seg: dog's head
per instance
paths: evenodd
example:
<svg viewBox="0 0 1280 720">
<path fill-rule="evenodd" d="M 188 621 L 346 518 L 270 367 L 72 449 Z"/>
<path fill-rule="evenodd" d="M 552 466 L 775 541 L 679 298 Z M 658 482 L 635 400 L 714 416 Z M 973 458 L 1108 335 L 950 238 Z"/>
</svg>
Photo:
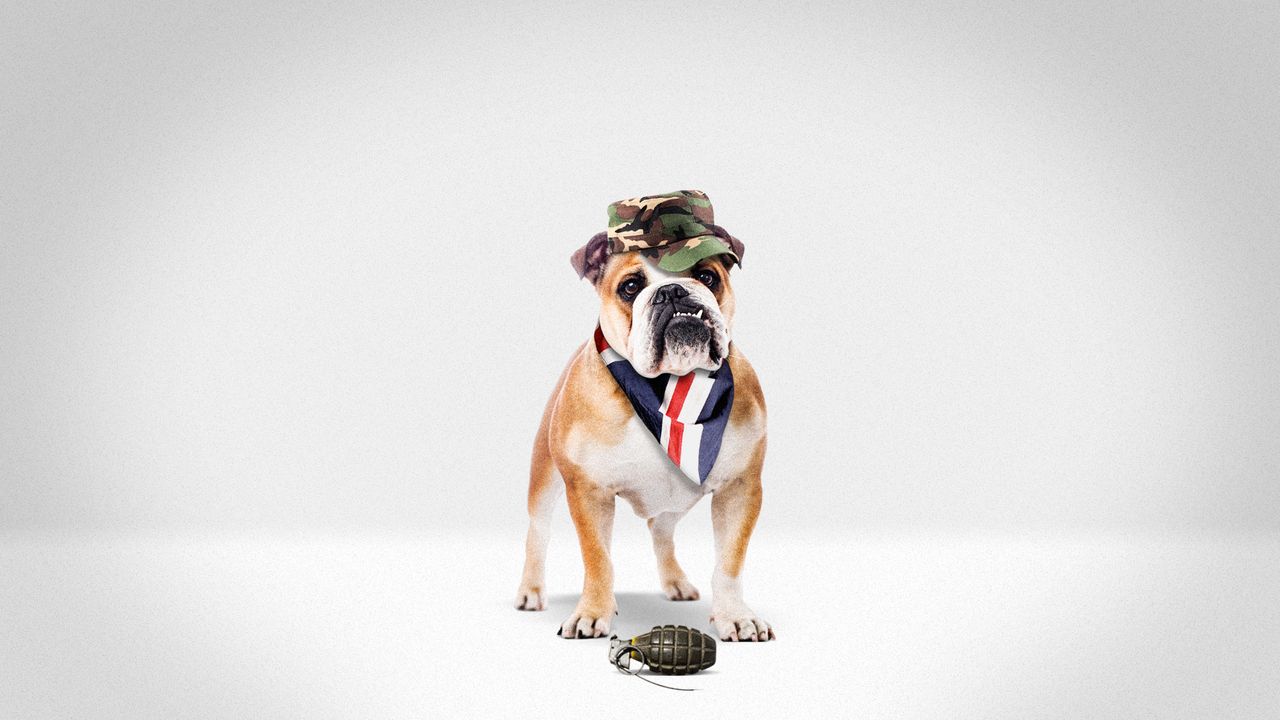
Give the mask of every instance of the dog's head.
<svg viewBox="0 0 1280 720">
<path fill-rule="evenodd" d="M 728 356 L 735 302 L 729 272 L 736 259 L 729 254 L 709 255 L 682 272 L 672 272 L 659 267 L 656 253 L 643 250 L 611 253 L 607 233 L 599 233 L 573 255 L 572 262 L 579 275 L 592 281 L 601 299 L 600 326 L 609 346 L 626 358 L 638 373 L 649 378 L 664 374 L 684 375 L 696 369 L 717 370 Z M 710 225 L 712 232 L 740 258 L 744 245 L 718 226 Z"/>
</svg>

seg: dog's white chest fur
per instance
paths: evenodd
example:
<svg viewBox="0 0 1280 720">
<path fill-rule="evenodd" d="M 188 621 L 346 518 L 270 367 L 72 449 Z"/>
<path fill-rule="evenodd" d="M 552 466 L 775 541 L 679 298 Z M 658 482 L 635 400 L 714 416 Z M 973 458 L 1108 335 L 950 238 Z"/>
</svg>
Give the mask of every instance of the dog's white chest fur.
<svg viewBox="0 0 1280 720">
<path fill-rule="evenodd" d="M 648 519 L 664 512 L 684 513 L 702 498 L 742 471 L 746 463 L 745 454 L 750 453 L 752 444 L 746 441 L 744 429 L 730 423 L 726 430 L 716 464 L 706 482 L 702 486 L 687 477 L 673 464 L 662 447 L 636 416 L 627 423 L 619 443 L 614 445 L 598 445 L 581 436 L 577 437 L 577 456 L 584 471 L 598 483 L 609 486 L 629 502 L 638 516 Z"/>
</svg>

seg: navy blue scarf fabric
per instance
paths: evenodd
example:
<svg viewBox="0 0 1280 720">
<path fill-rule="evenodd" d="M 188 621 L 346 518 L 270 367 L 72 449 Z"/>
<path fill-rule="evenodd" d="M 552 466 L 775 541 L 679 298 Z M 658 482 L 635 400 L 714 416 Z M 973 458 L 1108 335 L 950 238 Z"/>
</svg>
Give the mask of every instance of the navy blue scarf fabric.
<svg viewBox="0 0 1280 720">
<path fill-rule="evenodd" d="M 733 377 L 727 357 L 717 371 L 696 370 L 684 376 L 662 375 L 655 378 L 647 378 L 637 373 L 627 360 L 609 346 L 598 325 L 594 337 L 595 346 L 606 366 L 630 401 L 639 419 L 664 449 L 671 460 L 689 479 L 698 484 L 704 483 L 712 470 L 719 452 L 733 402 Z"/>
</svg>

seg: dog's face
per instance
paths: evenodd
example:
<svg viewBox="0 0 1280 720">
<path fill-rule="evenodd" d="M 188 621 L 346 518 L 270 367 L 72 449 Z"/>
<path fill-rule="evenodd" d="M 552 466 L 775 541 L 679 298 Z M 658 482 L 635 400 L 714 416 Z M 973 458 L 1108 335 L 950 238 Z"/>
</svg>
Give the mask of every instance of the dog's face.
<svg viewBox="0 0 1280 720">
<path fill-rule="evenodd" d="M 602 331 L 610 346 L 625 357 L 641 376 L 654 377 L 664 374 L 684 375 L 696 369 L 717 370 L 727 357 L 734 311 L 734 298 L 729 271 L 732 260 L 727 256 L 714 256 L 701 261 L 687 271 L 674 273 L 659 268 L 656 261 L 636 251 L 609 255 L 598 254 L 583 274 L 593 281 L 601 300 L 600 321 Z M 579 253 L 591 254 L 591 243 Z"/>
<path fill-rule="evenodd" d="M 717 370 L 728 354 L 734 303 L 728 268 L 719 258 L 707 258 L 683 273 L 670 273 L 659 268 L 655 261 L 633 252 L 612 255 L 597 286 L 601 301 L 601 327 L 610 346 L 624 355 L 639 374 L 650 378 L 665 374 L 684 375 L 698 368 Z"/>
</svg>

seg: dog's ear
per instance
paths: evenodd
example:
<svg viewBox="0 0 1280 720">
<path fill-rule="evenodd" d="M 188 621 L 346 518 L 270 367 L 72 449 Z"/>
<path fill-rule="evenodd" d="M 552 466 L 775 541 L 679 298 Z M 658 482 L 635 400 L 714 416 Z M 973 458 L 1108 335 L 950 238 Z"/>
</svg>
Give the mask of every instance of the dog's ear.
<svg viewBox="0 0 1280 720">
<path fill-rule="evenodd" d="M 584 277 L 594 284 L 599 280 L 601 271 L 607 259 L 609 246 L 606 232 L 600 232 L 590 238 L 586 244 L 571 255 L 571 263 L 581 279 Z"/>
<path fill-rule="evenodd" d="M 713 224 L 709 226 L 715 235 L 725 241 L 738 258 L 737 264 L 740 266 L 745 249 L 744 244 L 738 239 L 729 234 L 725 229 L 720 226 Z M 726 255 L 720 255 L 724 258 L 726 267 L 731 267 L 734 261 Z"/>
</svg>

